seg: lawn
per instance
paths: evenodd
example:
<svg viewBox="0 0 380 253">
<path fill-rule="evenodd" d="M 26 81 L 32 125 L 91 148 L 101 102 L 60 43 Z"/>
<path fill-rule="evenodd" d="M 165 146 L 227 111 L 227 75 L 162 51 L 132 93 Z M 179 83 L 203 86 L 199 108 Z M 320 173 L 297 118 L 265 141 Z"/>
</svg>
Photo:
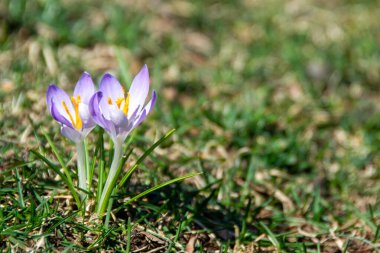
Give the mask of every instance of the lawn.
<svg viewBox="0 0 380 253">
<path fill-rule="evenodd" d="M 0 4 L 0 252 L 305 252 L 380 252 L 380 1 L 313 0 L 169 1 L 147 1 L 2 0 Z M 104 72 L 113 73 L 126 88 L 144 64 L 149 67 L 151 88 L 157 90 L 157 101 L 148 118 L 126 139 L 132 152 L 123 169 L 124 173 L 158 140 L 172 129 L 177 129 L 143 161 L 124 187 L 115 195 L 110 215 L 100 220 L 95 216 L 93 199 L 84 213 L 79 211 L 67 185 L 36 153 L 40 154 L 61 169 L 47 135 L 77 183 L 75 144 L 60 134 L 60 128 L 48 111 L 45 97 L 48 86 L 53 83 L 71 93 L 83 71 L 90 72 L 97 87 Z M 104 138 L 103 160 L 107 171 L 112 155 L 112 141 L 98 126 L 88 135 L 89 153 L 94 154 Z M 202 174 L 159 189 L 131 203 L 131 197 L 169 180 L 197 172 Z M 95 161 L 94 184 L 98 181 L 100 159 Z"/>
</svg>

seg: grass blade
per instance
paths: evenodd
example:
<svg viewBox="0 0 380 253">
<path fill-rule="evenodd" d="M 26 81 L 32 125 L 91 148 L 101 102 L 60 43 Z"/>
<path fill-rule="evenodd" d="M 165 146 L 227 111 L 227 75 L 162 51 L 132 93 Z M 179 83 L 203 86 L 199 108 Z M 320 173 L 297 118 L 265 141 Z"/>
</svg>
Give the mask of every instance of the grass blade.
<svg viewBox="0 0 380 253">
<path fill-rule="evenodd" d="M 144 160 L 147 156 L 151 154 L 156 147 L 157 147 L 162 143 L 174 133 L 175 129 L 172 129 L 156 142 L 147 150 L 144 153 L 137 161 L 127 172 L 121 180 L 118 186 L 119 189 L 123 186 L 132 174 Z"/>
<path fill-rule="evenodd" d="M 129 217 L 128 216 L 127 232 L 127 240 L 126 253 L 129 253 L 130 252 L 131 238 L 131 232 L 132 228 L 131 223 L 131 218 Z"/>
<path fill-rule="evenodd" d="M 67 221 L 75 217 L 75 216 L 78 212 L 79 211 L 75 212 L 74 212 L 66 217 L 63 218 L 54 224 L 45 232 L 43 236 L 47 236 L 48 235 L 56 228 Z"/>
<path fill-rule="evenodd" d="M 70 184 L 74 187 L 71 176 L 68 169 L 66 165 L 63 161 L 63 160 L 54 144 L 48 135 L 45 133 L 44 135 L 50 146 L 51 146 L 52 150 L 57 158 L 62 167 L 67 178 L 68 183 Z"/>
<path fill-rule="evenodd" d="M 186 179 L 202 174 L 203 173 L 195 172 L 197 173 L 193 173 L 180 177 L 178 177 L 174 179 L 168 181 L 153 187 L 137 195 L 129 200 L 125 202 L 123 206 L 125 206 L 142 197 L 154 191 L 169 185 Z"/>
<path fill-rule="evenodd" d="M 261 226 L 265 231 L 268 236 L 268 239 L 272 242 L 273 246 L 277 249 L 278 252 L 281 252 L 281 246 L 280 242 L 279 242 L 274 234 L 263 222 L 259 222 L 259 223 Z"/>
<path fill-rule="evenodd" d="M 81 202 L 77 193 L 75 189 L 72 184 L 69 183 L 67 178 L 66 177 L 60 170 L 57 166 L 48 159 L 41 154 L 37 151 L 33 150 L 29 151 L 34 154 L 36 156 L 41 160 L 46 163 L 46 165 L 50 168 L 56 173 L 58 174 L 68 187 L 75 201 L 78 208 L 79 210 L 81 206 Z"/>
<path fill-rule="evenodd" d="M 24 208 L 25 206 L 22 190 L 22 186 L 21 179 L 19 174 L 19 170 L 17 167 L 16 172 L 16 174 L 17 186 L 19 198 L 19 204 L 21 208 Z"/>
</svg>

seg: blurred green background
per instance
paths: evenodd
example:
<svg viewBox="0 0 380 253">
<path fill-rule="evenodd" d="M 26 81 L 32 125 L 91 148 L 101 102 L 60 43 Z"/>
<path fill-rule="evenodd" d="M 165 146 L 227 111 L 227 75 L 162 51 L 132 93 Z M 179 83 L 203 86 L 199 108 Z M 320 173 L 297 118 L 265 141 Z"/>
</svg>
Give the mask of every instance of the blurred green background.
<svg viewBox="0 0 380 253">
<path fill-rule="evenodd" d="M 139 177 L 142 184 L 150 184 L 197 170 L 204 171 L 204 176 L 183 182 L 186 187 L 199 190 L 187 211 L 196 217 L 205 217 L 196 208 L 201 201 L 207 210 L 218 211 L 226 217 L 243 217 L 238 221 L 217 216 L 219 220 L 203 221 L 203 227 L 193 220 L 188 225 L 187 231 L 201 227 L 207 235 L 213 234 L 228 247 L 269 247 L 270 243 L 253 242 L 261 233 L 268 234 L 267 228 L 275 234 L 281 249 L 290 251 L 318 244 L 299 230 L 307 224 L 309 233 L 315 233 L 323 252 L 342 247 L 337 243 L 326 244 L 329 240 L 336 241 L 329 231 L 335 227 L 339 237 L 350 250 L 368 246 L 367 240 L 378 246 L 380 138 L 380 1 L 317 0 L 165 1 L 147 1 L 1 0 L 0 8 L 0 169 L 6 169 L 16 162 L 29 160 L 28 149 L 39 146 L 31 122 L 40 131 L 48 131 L 63 148 L 71 150 L 71 144 L 58 135 L 58 126 L 46 111 L 45 94 L 48 84 L 55 83 L 70 92 L 83 70 L 90 72 L 97 83 L 106 71 L 113 73 L 128 87 L 133 77 L 145 63 L 149 67 L 152 87 L 158 91 L 158 101 L 153 112 L 137 132 L 143 147 L 172 128 L 177 128 L 173 140 L 157 151 Z M 176 218 L 167 233 L 175 234 Z M 237 237 L 234 225 L 244 232 Z M 14 185 L 14 180 L 3 180 L 4 184 Z M 217 234 L 224 230 L 234 237 Z M 356 238 L 347 241 L 348 233 Z"/>
</svg>

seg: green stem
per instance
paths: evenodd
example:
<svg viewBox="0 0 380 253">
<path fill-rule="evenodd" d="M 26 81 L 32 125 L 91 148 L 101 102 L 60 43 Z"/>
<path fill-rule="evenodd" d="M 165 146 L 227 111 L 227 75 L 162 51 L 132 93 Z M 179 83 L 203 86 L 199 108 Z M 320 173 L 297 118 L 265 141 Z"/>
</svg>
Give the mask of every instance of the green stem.
<svg viewBox="0 0 380 253">
<path fill-rule="evenodd" d="M 93 182 L 90 182 L 91 178 L 90 167 L 90 160 L 89 156 L 87 143 L 84 141 L 85 160 L 86 179 L 87 186 L 86 190 L 90 191 L 91 189 L 91 183 Z"/>
<path fill-rule="evenodd" d="M 104 187 L 102 193 L 97 211 L 100 218 L 102 216 L 108 203 L 108 201 L 115 185 L 118 168 L 120 164 L 122 156 L 122 151 L 123 151 L 122 147 L 123 142 L 115 139 L 114 144 L 114 153 L 112 162 L 110 170 Z"/>
<path fill-rule="evenodd" d="M 84 140 L 76 144 L 78 156 L 77 154 L 78 177 L 78 186 L 79 188 L 84 190 L 87 191 L 86 168 L 86 156 Z M 82 199 L 86 196 L 82 193 L 80 194 L 82 198 Z"/>
</svg>

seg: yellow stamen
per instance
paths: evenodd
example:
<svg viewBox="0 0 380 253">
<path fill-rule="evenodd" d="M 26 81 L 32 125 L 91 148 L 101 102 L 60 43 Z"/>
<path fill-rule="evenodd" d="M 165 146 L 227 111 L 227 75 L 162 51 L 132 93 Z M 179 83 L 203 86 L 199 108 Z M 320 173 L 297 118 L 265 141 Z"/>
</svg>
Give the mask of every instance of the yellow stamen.
<svg viewBox="0 0 380 253">
<path fill-rule="evenodd" d="M 123 106 L 122 110 L 127 117 L 129 107 L 130 93 L 129 94 L 128 92 L 127 97 L 125 100 L 124 106 Z"/>
<path fill-rule="evenodd" d="M 126 98 L 120 97 L 116 99 L 115 103 L 119 109 L 121 109 L 126 116 L 127 116 L 129 105 L 130 94 L 128 93 Z M 108 104 L 111 105 L 113 104 L 112 101 L 111 97 L 109 95 L 108 100 Z M 124 104 L 122 103 L 124 102 Z M 123 106 L 121 105 L 123 104 Z M 122 109 L 121 107 L 122 106 Z"/>
<path fill-rule="evenodd" d="M 117 107 L 120 109 L 121 104 L 124 100 L 124 98 L 118 98 L 115 103 L 116 103 Z"/>
<path fill-rule="evenodd" d="M 72 117 L 69 113 L 70 120 L 71 119 L 73 125 L 77 130 L 81 130 L 82 128 L 82 121 L 79 115 L 79 104 L 81 100 L 79 95 L 75 98 L 76 97 L 71 97 L 71 102 L 73 103 L 75 114 L 75 122 L 74 122 Z M 69 114 L 68 110 L 67 111 Z"/>
<path fill-rule="evenodd" d="M 70 119 L 71 122 L 74 126 L 74 121 L 72 116 L 65 102 L 66 101 L 62 101 L 63 106 Z"/>
</svg>

